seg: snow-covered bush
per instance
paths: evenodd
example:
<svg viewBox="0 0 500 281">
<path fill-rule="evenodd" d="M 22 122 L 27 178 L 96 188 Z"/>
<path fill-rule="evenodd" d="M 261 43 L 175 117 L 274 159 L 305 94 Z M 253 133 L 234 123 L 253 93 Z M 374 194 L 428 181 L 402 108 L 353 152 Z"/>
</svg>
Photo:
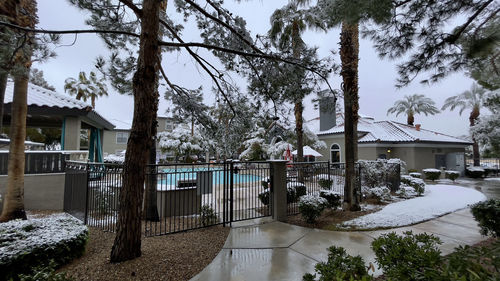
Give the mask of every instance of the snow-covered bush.
<svg viewBox="0 0 500 281">
<path fill-rule="evenodd" d="M 468 177 L 475 178 L 481 178 L 483 177 L 485 172 L 483 168 L 482 167 L 474 166 L 472 167 L 467 167 L 466 170 L 466 174 Z"/>
<path fill-rule="evenodd" d="M 408 176 L 410 176 L 414 178 L 420 178 L 422 177 L 421 173 L 416 172 L 412 172 L 408 174 L 410 175 Z"/>
<path fill-rule="evenodd" d="M 321 214 L 325 207 L 328 203 L 327 200 L 321 197 L 312 195 L 305 195 L 300 198 L 299 203 L 298 208 L 299 206 L 299 211 L 307 223 L 314 223 Z"/>
<path fill-rule="evenodd" d="M 124 155 L 120 155 L 110 154 L 108 156 L 104 157 L 104 163 L 122 164 L 123 164 L 125 160 L 125 156 Z"/>
<path fill-rule="evenodd" d="M 391 199 L 390 189 L 384 186 L 380 187 L 376 187 L 372 188 L 366 187 L 362 187 L 362 192 L 366 199 L 373 199 L 380 203 L 387 201 Z"/>
<path fill-rule="evenodd" d="M 379 159 L 375 161 L 361 160 L 358 161 L 360 167 L 361 179 L 364 186 L 375 187 L 381 186 L 385 186 L 389 183 L 393 183 L 395 179 L 399 180 L 400 173 L 405 170 L 406 164 L 405 162 L 399 159 Z"/>
<path fill-rule="evenodd" d="M 426 168 L 428 169 L 423 169 L 423 174 L 424 172 L 425 178 L 426 180 L 430 180 L 434 181 L 439 178 L 441 174 L 441 170 L 436 169 L 432 168 Z"/>
<path fill-rule="evenodd" d="M 456 171 L 448 170 L 445 171 L 445 176 L 446 178 L 451 180 L 454 181 L 460 176 L 460 172 Z"/>
<path fill-rule="evenodd" d="M 57 266 L 62 265 L 83 254 L 88 237 L 88 231 L 87 227 L 74 217 L 66 214 L 57 214 L 43 218 L 39 218 L 27 220 L 16 220 L 4 223 L 0 223 L 0 271 L 4 279 L 16 278 L 20 273 L 28 274 L 32 273 L 33 268 L 41 266 L 48 266 L 51 259 Z"/>
<path fill-rule="evenodd" d="M 341 194 L 335 191 L 331 190 L 320 190 L 319 196 L 327 200 L 327 207 L 329 208 L 336 209 L 341 206 Z"/>
<path fill-rule="evenodd" d="M 410 186 L 403 183 L 399 186 L 401 187 L 395 192 L 395 195 L 401 198 L 408 199 L 417 196 L 417 193 L 414 188 Z"/>
<path fill-rule="evenodd" d="M 425 183 L 422 179 L 409 176 L 401 176 L 401 183 L 402 183 L 408 186 L 412 187 L 417 194 L 417 196 L 421 196 L 425 191 Z"/>
<path fill-rule="evenodd" d="M 111 214 L 116 209 L 113 203 L 117 202 L 116 198 L 115 193 L 112 187 L 97 187 L 92 190 L 93 200 L 93 205 L 94 209 L 92 213 L 96 216 L 105 216 Z"/>
<path fill-rule="evenodd" d="M 177 126 L 170 132 L 166 131 L 158 133 L 159 142 L 158 144 L 160 149 L 164 152 L 170 152 L 174 153 L 176 157 L 185 156 L 188 161 L 189 156 L 201 152 L 206 143 L 205 143 L 203 138 L 200 134 L 199 130 L 194 130 L 194 134 L 191 133 L 191 129 L 185 124 L 180 124 L 182 125 Z"/>
</svg>

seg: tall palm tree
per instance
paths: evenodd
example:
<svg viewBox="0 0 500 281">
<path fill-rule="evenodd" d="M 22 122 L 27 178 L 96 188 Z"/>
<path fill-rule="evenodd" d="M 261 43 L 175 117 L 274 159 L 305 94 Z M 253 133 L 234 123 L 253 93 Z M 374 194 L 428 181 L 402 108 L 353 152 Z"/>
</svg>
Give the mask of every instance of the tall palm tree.
<svg viewBox="0 0 500 281">
<path fill-rule="evenodd" d="M 480 115 L 480 109 L 483 105 L 487 98 L 486 90 L 475 83 L 473 83 L 470 90 L 465 91 L 458 95 L 447 98 L 442 108 L 443 111 L 448 108 L 452 111 L 456 108 L 460 108 L 459 112 L 460 116 L 466 109 L 471 109 L 469 117 L 470 127 L 474 126 Z M 473 143 L 473 152 L 474 166 L 480 166 L 480 160 L 479 147 L 477 142 L 472 135 Z"/>
<path fill-rule="evenodd" d="M 300 1 L 291 1 L 281 9 L 277 9 L 271 16 L 271 29 L 269 32 L 271 39 L 278 44 L 281 49 L 289 49 L 291 46 L 293 57 L 300 60 L 301 52 L 305 48 L 305 44 L 301 37 L 302 33 L 309 27 L 320 28 L 324 24 L 315 17 L 314 17 L 299 8 Z M 293 96 L 295 123 L 295 129 L 297 136 L 297 162 L 303 162 L 303 137 L 304 133 L 303 128 L 303 112 L 304 108 L 302 102 L 304 96 Z"/>
<path fill-rule="evenodd" d="M 8 164 L 7 191 L 0 220 L 0 222 L 3 222 L 15 219 L 26 219 L 24 207 L 24 172 L 25 164 L 24 143 L 26 136 L 27 96 L 28 89 L 29 69 L 31 64 L 31 60 L 33 39 L 32 34 L 27 34 L 25 44 L 16 49 L 14 65 L 19 69 L 13 74 L 14 80 L 14 90 L 13 95 L 10 131 L 10 141 Z M 6 16 L 13 23 L 25 27 L 34 28 L 38 20 L 36 14 L 37 8 L 35 0 L 9 0 L 3 2 L 0 10 L 0 14 L 5 16 L 3 7 L 10 7 L 8 11 L 13 13 Z"/>
<path fill-rule="evenodd" d="M 97 97 L 106 96 L 108 95 L 107 91 L 107 87 L 104 81 L 104 78 L 98 78 L 94 72 L 90 72 L 88 79 L 85 72 L 79 72 L 78 80 L 74 78 L 67 78 L 65 81 L 65 87 L 64 85 L 65 92 L 69 92 L 70 95 L 75 95 L 78 100 L 82 99 L 85 101 L 90 98 L 92 107 L 95 108 L 95 101 Z"/>
<path fill-rule="evenodd" d="M 420 94 L 415 94 L 411 95 L 407 95 L 401 100 L 397 100 L 394 104 L 394 106 L 388 109 L 387 114 L 392 114 L 396 113 L 396 117 L 403 113 L 407 114 L 407 124 L 413 126 L 414 124 L 414 115 L 417 114 L 433 115 L 439 113 L 439 109 L 435 106 L 435 102 L 431 99 Z"/>
</svg>

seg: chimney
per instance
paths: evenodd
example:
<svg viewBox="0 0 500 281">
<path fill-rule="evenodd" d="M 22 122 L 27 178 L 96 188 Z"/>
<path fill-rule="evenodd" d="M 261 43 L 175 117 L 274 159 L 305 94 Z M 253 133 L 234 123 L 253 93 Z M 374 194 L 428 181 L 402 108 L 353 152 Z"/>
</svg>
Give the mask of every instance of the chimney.
<svg viewBox="0 0 500 281">
<path fill-rule="evenodd" d="M 320 122 L 320 131 L 325 131 L 330 129 L 336 126 L 336 98 L 334 97 L 323 97 L 319 100 Z"/>
<path fill-rule="evenodd" d="M 416 124 L 415 127 L 417 131 L 420 131 L 421 127 L 421 124 Z"/>
</svg>

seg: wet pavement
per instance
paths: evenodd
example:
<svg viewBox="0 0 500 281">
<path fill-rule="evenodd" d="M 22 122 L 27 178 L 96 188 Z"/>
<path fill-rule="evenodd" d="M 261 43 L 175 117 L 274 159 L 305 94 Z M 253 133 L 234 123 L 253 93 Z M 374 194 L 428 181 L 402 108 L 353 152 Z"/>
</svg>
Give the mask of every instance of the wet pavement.
<svg viewBox="0 0 500 281">
<path fill-rule="evenodd" d="M 383 234 L 391 232 L 402 233 L 408 231 L 433 234 L 439 237 L 443 243 L 439 247 L 443 254 L 450 254 L 458 245 L 471 245 L 488 238 L 479 234 L 479 228 L 468 208 L 432 220 L 411 226 L 386 230 L 350 232 L 332 231 L 306 228 L 265 219 L 258 220 L 256 225 L 250 221 L 234 224 L 222 250 L 214 260 L 201 272 L 191 280 L 256 280 L 260 281 L 269 280 L 302 280 L 302 276 L 306 273 L 313 273 L 315 264 L 327 260 L 327 248 L 333 245 L 344 247 L 349 255 L 361 255 L 369 266 L 371 262 L 376 270 L 369 273 L 377 276 L 381 274 L 375 263 L 375 256 L 370 246 L 373 240 Z M 500 181 L 492 181 L 461 179 L 455 184 L 474 188 L 484 193 L 489 198 L 500 198 Z"/>
</svg>

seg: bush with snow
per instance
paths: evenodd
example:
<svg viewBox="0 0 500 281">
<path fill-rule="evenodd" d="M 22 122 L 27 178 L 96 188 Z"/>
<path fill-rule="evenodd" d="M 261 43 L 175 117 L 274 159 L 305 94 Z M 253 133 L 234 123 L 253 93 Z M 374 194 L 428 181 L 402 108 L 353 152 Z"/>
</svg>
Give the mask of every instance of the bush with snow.
<svg viewBox="0 0 500 281">
<path fill-rule="evenodd" d="M 466 170 L 466 174 L 468 177 L 475 178 L 481 178 L 484 176 L 485 172 L 485 171 L 482 167 L 474 166 L 472 167 L 467 167 Z"/>
<path fill-rule="evenodd" d="M 308 223 L 314 223 L 324 209 L 328 204 L 327 200 L 321 197 L 312 195 L 305 195 L 300 198 L 299 203 L 298 208 L 299 206 L 299 211 L 304 219 Z"/>
<path fill-rule="evenodd" d="M 480 232 L 484 235 L 490 235 L 494 237 L 500 237 L 500 200 L 490 199 L 490 200 L 474 204 L 471 208 L 471 211 L 474 217 L 481 229 Z"/>
<path fill-rule="evenodd" d="M 445 176 L 446 178 L 451 180 L 454 181 L 460 176 L 460 172 L 456 171 L 448 170 L 445 171 Z"/>
<path fill-rule="evenodd" d="M 376 187 L 372 188 L 368 187 L 362 187 L 362 194 L 368 199 L 373 199 L 380 203 L 387 201 L 391 199 L 390 189 L 385 186 L 381 186 L 383 187 Z"/>
<path fill-rule="evenodd" d="M 329 208 L 336 209 L 341 206 L 341 198 L 342 198 L 340 193 L 332 190 L 326 190 L 322 189 L 324 190 L 320 190 L 319 196 L 327 200 L 327 207 Z"/>
<path fill-rule="evenodd" d="M 417 194 L 417 196 L 421 196 L 425 191 L 425 183 L 422 179 L 409 176 L 401 176 L 401 183 L 403 183 L 405 185 L 412 187 Z"/>
<path fill-rule="evenodd" d="M 110 154 L 108 156 L 104 157 L 104 163 L 122 164 L 123 164 L 125 160 L 125 156 L 124 155 L 120 155 Z"/>
<path fill-rule="evenodd" d="M 16 220 L 4 223 L 0 223 L 0 271 L 5 279 L 16 278 L 20 273 L 30 274 L 33 268 L 41 266 L 48 266 L 51 260 L 58 266 L 62 265 L 83 254 L 88 237 L 88 228 L 75 218 L 67 214 L 57 214 L 43 218 L 39 218 L 27 220 Z"/>
<path fill-rule="evenodd" d="M 265 190 L 265 191 L 259 193 L 258 196 L 259 199 L 263 205 L 269 205 L 270 201 L 270 194 L 269 190 Z"/>
<path fill-rule="evenodd" d="M 410 186 L 403 183 L 400 186 L 400 187 L 395 193 L 396 196 L 401 198 L 408 199 L 412 198 L 417 196 L 417 193 L 416 193 L 414 188 Z"/>
<path fill-rule="evenodd" d="M 330 189 L 333 183 L 333 180 L 331 179 L 319 179 L 318 181 L 318 185 L 323 189 Z"/>
<path fill-rule="evenodd" d="M 408 176 L 410 176 L 414 178 L 420 178 L 422 177 L 421 173 L 416 172 L 412 172 L 408 174 L 410 175 Z"/>
<path fill-rule="evenodd" d="M 389 183 L 394 181 L 390 179 L 397 178 L 399 181 L 400 174 L 404 169 L 406 165 L 405 162 L 399 159 L 379 159 L 375 161 L 361 160 L 358 161 L 360 168 L 361 178 L 363 186 L 376 187 L 385 186 Z"/>
<path fill-rule="evenodd" d="M 440 179 L 439 178 L 441 174 L 441 170 L 436 169 L 432 168 L 426 168 L 428 169 L 423 169 L 423 174 L 424 172 L 425 178 L 426 180 L 430 180 L 434 181 L 438 179 Z"/>
<path fill-rule="evenodd" d="M 295 200 L 292 202 L 295 202 L 302 196 L 306 195 L 307 193 L 306 187 L 304 183 L 300 182 L 288 182 L 287 185 L 287 190 L 289 189 L 293 189 L 295 194 Z"/>
</svg>

